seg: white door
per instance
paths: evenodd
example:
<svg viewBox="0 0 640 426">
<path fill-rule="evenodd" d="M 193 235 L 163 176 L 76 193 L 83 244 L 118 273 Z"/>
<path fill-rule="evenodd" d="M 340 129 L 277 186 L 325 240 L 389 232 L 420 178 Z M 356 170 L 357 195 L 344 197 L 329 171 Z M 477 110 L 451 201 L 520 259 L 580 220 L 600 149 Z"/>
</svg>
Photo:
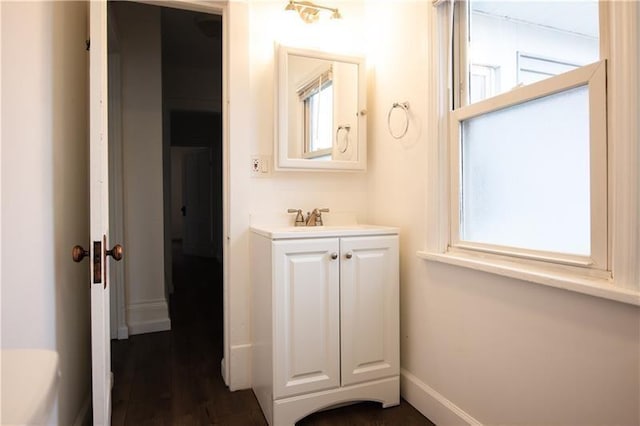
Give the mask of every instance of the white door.
<svg viewBox="0 0 640 426">
<path fill-rule="evenodd" d="M 111 420 L 111 380 L 110 337 L 109 280 L 107 256 L 107 242 L 109 213 L 108 204 L 108 149 L 107 126 L 107 38 L 106 1 L 90 1 L 89 5 L 90 11 L 90 55 L 89 62 L 90 98 L 90 224 L 91 246 L 90 250 L 91 262 L 91 321 L 93 425 L 109 425 Z"/>
<path fill-rule="evenodd" d="M 393 236 L 343 238 L 340 240 L 341 312 L 341 373 L 343 386 L 399 374 L 399 289 L 398 236 Z"/>
<path fill-rule="evenodd" d="M 214 246 L 212 210 L 212 185 L 213 181 L 211 159 L 211 150 L 207 148 L 198 148 L 186 153 L 184 157 L 183 170 L 183 250 L 185 254 L 208 257 L 213 257 L 215 253 Z"/>
<path fill-rule="evenodd" d="M 274 284 L 275 288 L 273 305 L 274 319 L 274 398 L 278 398 L 338 387 L 340 383 L 339 311 L 338 240 L 334 238 L 321 239 L 278 241 L 273 242 Z"/>
</svg>

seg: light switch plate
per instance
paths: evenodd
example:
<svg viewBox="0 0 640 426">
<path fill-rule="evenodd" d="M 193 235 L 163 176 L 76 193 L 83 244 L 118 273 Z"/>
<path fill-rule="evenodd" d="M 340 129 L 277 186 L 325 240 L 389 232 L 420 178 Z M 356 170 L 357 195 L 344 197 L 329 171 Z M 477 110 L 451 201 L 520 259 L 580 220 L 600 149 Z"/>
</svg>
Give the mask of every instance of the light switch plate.
<svg viewBox="0 0 640 426">
<path fill-rule="evenodd" d="M 252 155 L 251 158 L 250 165 L 251 175 L 254 177 L 264 177 L 269 176 L 271 171 L 270 166 L 269 155 Z"/>
</svg>

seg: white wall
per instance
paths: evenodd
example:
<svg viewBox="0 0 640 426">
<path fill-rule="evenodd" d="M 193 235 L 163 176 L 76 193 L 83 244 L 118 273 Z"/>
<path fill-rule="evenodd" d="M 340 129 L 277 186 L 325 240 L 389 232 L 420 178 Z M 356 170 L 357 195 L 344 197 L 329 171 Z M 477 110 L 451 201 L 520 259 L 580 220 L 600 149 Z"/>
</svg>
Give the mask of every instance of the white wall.
<svg viewBox="0 0 640 426">
<path fill-rule="evenodd" d="M 333 212 L 354 212 L 362 222 L 366 222 L 366 173 L 277 172 L 263 178 L 252 178 L 250 171 L 250 156 L 257 154 L 273 157 L 274 89 L 274 41 L 308 43 L 306 47 L 319 44 L 314 35 L 315 28 L 302 26 L 299 33 L 281 24 L 283 4 L 279 1 L 251 2 L 230 2 L 228 34 L 232 43 L 228 58 L 231 70 L 228 77 L 230 100 L 228 111 L 229 150 L 230 178 L 228 191 L 230 215 L 228 250 L 224 257 L 229 261 L 227 272 L 229 281 L 228 292 L 225 296 L 229 303 L 228 318 L 231 389 L 250 388 L 251 352 L 249 258 L 249 227 L 251 215 L 262 218 L 285 213 L 287 208 L 300 208 L 311 211 L 314 207 L 328 207 Z M 357 47 L 358 38 L 345 36 L 353 29 L 357 35 L 362 22 L 363 2 L 337 2 L 346 13 L 348 26 L 339 31 L 343 40 L 351 40 Z M 328 40 L 334 47 L 339 44 L 339 40 Z M 332 212 L 323 216 L 330 221 Z"/>
<path fill-rule="evenodd" d="M 164 286 L 164 254 L 162 124 L 162 98 L 160 8 L 132 3 L 116 3 L 112 4 L 116 15 L 121 60 L 123 168 L 124 194 L 124 213 L 125 281 L 127 313 L 127 323 L 131 334 L 170 329 L 170 324 Z"/>
<path fill-rule="evenodd" d="M 1 56 L 2 71 L 1 216 L 2 255 L 1 294 L 2 348 L 43 348 L 58 351 L 61 375 L 52 422 L 68 426 L 88 412 L 90 391 L 89 264 L 87 260 L 80 264 L 73 263 L 70 250 L 75 244 L 89 247 L 87 108 L 87 54 L 84 43 L 87 32 L 87 4 L 78 2 L 2 2 L 0 6 L 2 39 Z"/>
<path fill-rule="evenodd" d="M 350 38 L 339 30 L 332 32 L 358 46 L 371 45 L 368 57 L 372 64 L 369 87 L 369 173 L 280 173 L 264 178 L 250 178 L 249 161 L 251 154 L 272 154 L 273 114 L 273 39 L 312 46 L 320 40 L 309 27 L 288 38 L 284 27 L 273 24 L 282 12 L 282 2 L 230 3 L 228 32 L 234 44 L 228 58 L 232 71 L 228 77 L 231 97 L 226 124 L 230 139 L 229 161 L 231 166 L 228 288 L 232 389 L 250 386 L 250 307 L 248 271 L 248 228 L 251 214 L 283 212 L 287 207 L 329 207 L 334 211 L 354 211 L 361 221 L 401 226 L 402 365 L 404 369 L 403 389 L 411 391 L 411 402 L 423 408 L 432 402 L 425 390 L 433 389 L 485 424 L 514 423 L 525 419 L 530 423 L 638 423 L 638 401 L 640 319 L 638 309 L 623 304 L 416 259 L 415 252 L 425 246 L 425 193 L 427 128 L 436 124 L 427 120 L 429 95 L 427 85 L 430 2 L 369 3 L 364 11 L 361 2 L 339 2 Z M 2 173 L 2 347 L 46 347 L 60 350 L 63 369 L 58 414 L 59 424 L 71 424 L 82 403 L 79 395 L 88 388 L 88 294 L 85 266 L 69 268 L 68 248 L 89 238 L 86 217 L 67 207 L 88 191 L 77 178 L 86 157 L 85 135 L 85 102 L 70 103 L 73 120 L 60 112 L 71 88 L 85 87 L 82 73 L 72 79 L 61 73 L 61 53 L 84 40 L 85 29 L 72 24 L 85 24 L 85 6 L 51 2 L 43 3 L 2 3 Z M 400 142 L 391 139 L 386 130 L 386 114 L 392 102 L 410 100 L 412 117 L 408 136 Z M 146 208 L 143 215 L 131 217 L 133 225 L 150 223 L 162 227 L 156 215 L 162 212 L 161 200 L 154 209 Z M 145 247 L 127 246 L 127 257 L 145 255 L 150 235 L 142 235 Z M 133 202 L 154 203 L 160 191 L 141 192 Z M 162 268 L 156 268 L 159 293 L 141 296 L 162 298 Z M 141 181 L 148 179 L 161 186 L 161 173 L 136 176 Z M 155 83 L 156 78 L 146 73 L 137 86 Z M 153 34 L 153 24 L 144 21 L 143 34 Z M 426 412 L 437 422 L 444 411 Z M 369 24 L 365 34 L 361 18 L 365 11 Z M 162 252 L 161 231 L 156 246 Z"/>
<path fill-rule="evenodd" d="M 361 27 L 364 9 L 362 1 L 334 2 L 346 16 L 342 27 L 321 28 L 321 34 L 332 34 L 329 28 L 335 28 L 335 37 L 320 38 L 314 25 L 290 26 L 288 22 L 283 22 L 283 6 L 278 0 L 252 3 L 250 18 L 250 89 L 249 146 L 244 158 L 236 164 L 245 181 L 250 187 L 249 213 L 258 214 L 285 213 L 287 208 L 299 207 L 306 211 L 318 207 L 328 207 L 337 212 L 348 211 L 356 213 L 360 220 L 366 221 L 366 172 L 276 172 L 265 178 L 250 178 L 250 154 L 273 154 L 274 140 L 274 129 L 275 59 L 274 42 L 292 45 L 299 43 L 306 47 L 336 50 L 339 45 L 341 53 L 352 53 L 356 49 L 363 50 L 356 36 L 346 41 L 346 37 L 338 38 L 343 33 L 358 32 Z M 301 21 L 296 17 L 296 24 Z"/>
<path fill-rule="evenodd" d="M 464 423 L 436 400 L 440 396 L 483 424 L 638 424 L 640 420 L 640 309 L 629 305 L 419 259 L 415 252 L 424 249 L 427 236 L 425 201 L 428 130 L 437 123 L 430 115 L 428 103 L 434 94 L 428 93 L 429 45 L 431 34 L 429 27 L 430 2 L 411 1 L 388 4 L 384 2 L 368 3 L 367 13 L 372 50 L 369 57 L 375 67 L 369 93 L 369 138 L 368 208 L 370 222 L 399 226 L 401 231 L 401 348 L 404 396 L 438 424 Z M 401 141 L 392 140 L 386 128 L 386 113 L 394 101 L 410 101 L 411 121 L 408 135 Z"/>
</svg>

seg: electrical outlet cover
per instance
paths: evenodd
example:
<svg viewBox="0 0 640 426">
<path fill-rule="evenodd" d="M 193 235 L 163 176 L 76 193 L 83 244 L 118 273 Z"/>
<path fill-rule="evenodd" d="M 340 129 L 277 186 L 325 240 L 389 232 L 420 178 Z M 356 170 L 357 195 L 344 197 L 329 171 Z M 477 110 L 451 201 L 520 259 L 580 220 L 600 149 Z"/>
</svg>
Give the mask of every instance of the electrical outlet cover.
<svg viewBox="0 0 640 426">
<path fill-rule="evenodd" d="M 251 160 L 251 171 L 254 173 L 260 173 L 261 167 L 261 162 L 259 157 L 252 157 Z"/>
</svg>

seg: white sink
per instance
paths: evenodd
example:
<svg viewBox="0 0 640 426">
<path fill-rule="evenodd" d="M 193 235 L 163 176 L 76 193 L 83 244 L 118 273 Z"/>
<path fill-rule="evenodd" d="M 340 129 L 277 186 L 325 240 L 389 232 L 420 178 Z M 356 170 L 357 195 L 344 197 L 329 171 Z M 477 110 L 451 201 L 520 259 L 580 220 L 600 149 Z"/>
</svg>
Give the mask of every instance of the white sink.
<svg viewBox="0 0 640 426">
<path fill-rule="evenodd" d="M 1 358 L 1 372 L 2 376 L 1 393 L 1 413 L 0 424 L 24 425 L 29 424 L 44 424 L 47 420 L 56 397 L 58 382 L 58 355 L 56 351 L 33 349 L 3 349 L 0 354 Z"/>
<path fill-rule="evenodd" d="M 252 226 L 251 231 L 271 239 L 311 238 L 332 237 L 384 235 L 398 234 L 399 229 L 394 227 L 360 224 L 352 224 L 354 225 L 314 226 L 307 227 L 303 226 L 296 227 L 294 226 L 283 227 L 279 226 L 272 227 L 266 226 Z"/>
</svg>

